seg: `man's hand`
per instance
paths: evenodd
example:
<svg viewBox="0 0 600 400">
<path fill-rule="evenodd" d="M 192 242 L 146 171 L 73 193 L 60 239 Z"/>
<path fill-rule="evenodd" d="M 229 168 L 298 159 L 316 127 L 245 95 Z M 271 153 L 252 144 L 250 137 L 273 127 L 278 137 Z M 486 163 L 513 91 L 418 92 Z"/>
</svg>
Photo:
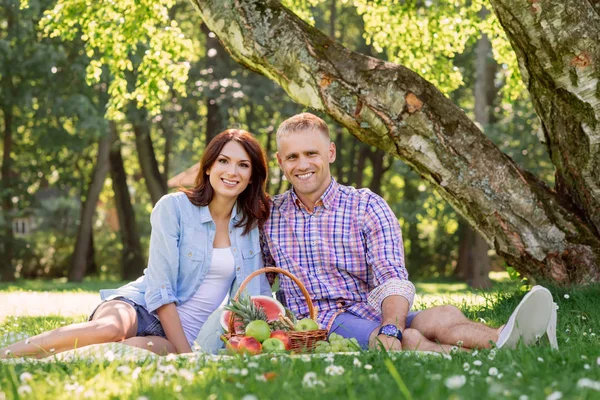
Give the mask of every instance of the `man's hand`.
<svg viewBox="0 0 600 400">
<path fill-rule="evenodd" d="M 375 342 L 375 348 L 380 350 L 384 349 L 388 351 L 402 351 L 402 344 L 397 338 L 381 334 L 376 337 Z"/>
</svg>

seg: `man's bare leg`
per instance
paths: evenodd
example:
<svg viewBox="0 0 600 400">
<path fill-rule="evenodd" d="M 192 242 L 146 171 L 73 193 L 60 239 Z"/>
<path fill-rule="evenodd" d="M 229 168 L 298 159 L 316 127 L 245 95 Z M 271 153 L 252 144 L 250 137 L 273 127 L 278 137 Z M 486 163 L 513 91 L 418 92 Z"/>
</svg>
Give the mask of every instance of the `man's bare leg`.
<svg viewBox="0 0 600 400">
<path fill-rule="evenodd" d="M 403 331 L 402 334 L 403 339 L 401 343 L 402 345 L 402 350 L 423 351 L 427 351 L 445 353 L 450 353 L 454 346 L 450 345 L 437 343 L 427 339 L 427 338 L 418 331 L 414 329 L 408 328 Z M 369 349 L 380 349 L 380 344 L 377 340 L 377 331 L 374 331 L 371 335 L 369 341 Z"/>
<path fill-rule="evenodd" d="M 462 347 L 473 349 L 476 348 L 489 348 L 498 340 L 500 329 L 496 328 L 491 328 L 483 324 L 469 320 L 458 308 L 450 305 L 445 305 L 431 308 L 421 311 L 413 320 L 410 327 L 418 331 L 431 341 L 435 341 L 452 346 L 462 344 Z"/>
</svg>

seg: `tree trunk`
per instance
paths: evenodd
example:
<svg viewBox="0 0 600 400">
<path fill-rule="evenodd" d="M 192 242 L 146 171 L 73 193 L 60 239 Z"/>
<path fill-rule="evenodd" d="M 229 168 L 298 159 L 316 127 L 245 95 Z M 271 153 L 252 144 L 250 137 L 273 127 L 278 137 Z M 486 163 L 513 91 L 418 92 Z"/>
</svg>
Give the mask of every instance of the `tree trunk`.
<svg viewBox="0 0 600 400">
<path fill-rule="evenodd" d="M 2 210 L 4 222 L 4 237 L 1 249 L 2 259 L 0 262 L 0 281 L 6 282 L 15 280 L 15 269 L 13 264 L 14 252 L 14 236 L 12 226 L 12 211 L 13 213 L 12 192 L 13 188 L 12 183 L 13 179 L 12 172 L 12 160 L 11 156 L 13 140 L 13 133 L 12 131 L 14 115 L 12 105 L 3 109 L 4 125 L 3 148 L 3 154 L 1 172 L 1 182 L 0 187 L 2 191 L 1 197 Z"/>
<path fill-rule="evenodd" d="M 161 120 L 159 124 L 165 138 L 164 152 L 163 171 L 162 175 L 165 182 L 169 181 L 170 165 L 170 156 L 172 151 L 174 134 L 173 131 L 173 127 L 171 123 L 168 119 L 167 115 L 163 114 L 163 118 Z"/>
<path fill-rule="evenodd" d="M 99 270 L 97 264 L 95 260 L 95 254 L 94 239 L 93 228 L 90 232 L 88 246 L 88 251 L 86 261 L 87 268 L 86 269 L 86 275 L 98 275 Z"/>
<path fill-rule="evenodd" d="M 86 198 L 82 206 L 80 223 L 79 223 L 75 247 L 71 261 L 71 266 L 68 279 L 71 282 L 81 282 L 86 273 L 90 240 L 97 203 L 105 181 L 109 168 L 109 155 L 111 140 L 111 134 L 106 134 L 99 142 L 96 163 L 93 170 L 92 179 L 88 187 Z"/>
<path fill-rule="evenodd" d="M 556 172 L 556 191 L 573 203 L 574 213 L 587 222 L 597 237 L 600 231 L 600 92 L 597 87 L 600 76 L 600 8 L 598 1 L 582 0 L 563 1 L 559 0 L 532 1 L 528 0 L 491 0 L 494 10 L 516 53 L 524 83 L 531 94 L 536 111 L 542 122 L 542 129 Z"/>
<path fill-rule="evenodd" d="M 386 164 L 384 161 L 384 157 L 385 153 L 381 150 L 377 149 L 378 150 L 370 152 L 369 157 L 371 161 L 373 171 L 373 175 L 371 181 L 369 185 L 369 189 L 375 193 L 381 195 L 382 191 L 382 183 L 384 174 L 391 168 L 393 162 L 389 161 Z"/>
<path fill-rule="evenodd" d="M 497 253 L 522 274 L 531 278 L 547 278 L 563 284 L 600 282 L 600 239 L 597 228 L 590 223 L 593 212 L 588 216 L 576 207 L 566 191 L 556 193 L 532 174 L 522 169 L 495 146 L 463 112 L 436 88 L 416 73 L 404 67 L 349 51 L 300 19 L 275 0 L 240 0 L 234 3 L 211 0 L 193 0 L 207 25 L 222 41 L 237 61 L 279 83 L 295 101 L 330 115 L 360 139 L 402 159 L 432 184 L 445 199 L 495 248 Z M 536 101 L 538 107 L 549 107 L 553 114 L 560 114 L 565 127 L 574 126 L 566 120 L 571 112 L 577 121 L 590 108 L 580 103 L 579 109 L 564 103 L 559 110 L 553 104 Z M 596 153 L 589 152 L 588 160 L 596 160 L 600 155 L 596 146 L 581 146 L 582 140 L 574 140 L 578 148 L 594 149 Z M 580 132 L 593 133 L 590 127 L 595 126 L 588 118 L 588 123 L 577 123 Z M 506 10 L 496 5 L 512 2 L 492 0 L 502 21 Z M 523 3 L 519 15 L 532 8 L 530 2 L 513 0 L 512 3 Z M 587 74 L 591 67 L 577 67 L 577 74 Z M 542 83 L 535 84 L 529 79 L 529 85 L 536 98 L 535 91 Z M 544 129 L 558 129 L 557 125 L 544 123 Z M 590 191 L 589 202 L 595 204 L 597 200 Z M 591 7 L 581 0 L 577 0 L 583 9 Z M 597 42 L 587 42 L 590 53 Z M 548 113 L 540 112 L 542 119 L 548 118 Z M 525 53 L 531 56 L 535 48 Z M 564 95 L 564 89 L 554 97 Z M 587 32 L 586 25 L 579 32 Z"/>
<path fill-rule="evenodd" d="M 121 277 L 125 280 L 133 280 L 141 276 L 145 267 L 145 260 L 141 247 L 139 233 L 135 217 L 135 212 L 132 205 L 121 152 L 121 145 L 118 131 L 115 123 L 111 121 L 110 128 L 114 141 L 110 151 L 110 171 L 115 202 L 119 224 L 119 230 L 122 244 L 121 265 Z"/>
<path fill-rule="evenodd" d="M 488 247 L 484 239 L 467 224 L 461 221 L 459 249 L 457 268 L 460 277 L 468 283 L 470 287 L 480 289 L 491 288 L 491 283 L 489 276 L 491 262 L 488 253 Z M 492 100 L 489 96 L 489 87 L 494 85 L 494 79 L 495 71 L 489 67 L 489 59 L 492 50 L 490 41 L 485 33 L 476 44 L 476 77 L 474 94 L 475 104 L 475 119 L 484 129 L 489 123 L 490 108 Z"/>
<path fill-rule="evenodd" d="M 151 137 L 149 121 L 146 120 L 146 113 L 142 112 L 143 115 L 137 115 L 132 118 L 133 128 L 135 135 L 136 148 L 141 169 L 146 185 L 152 201 L 153 205 L 164 195 L 168 192 L 167 184 L 159 170 Z"/>
<path fill-rule="evenodd" d="M 406 230 L 408 235 L 406 237 L 409 244 L 409 250 L 406 259 L 406 266 L 409 274 L 419 276 L 420 274 L 419 268 L 423 266 L 422 244 L 419 236 L 418 221 L 415 212 L 405 216 L 405 221 L 408 226 Z M 419 196 L 418 183 L 419 177 L 415 174 L 411 172 L 403 176 L 404 180 L 404 187 L 402 196 L 405 204 L 416 204 L 417 199 Z"/>
<path fill-rule="evenodd" d="M 218 102 L 219 92 L 211 89 L 206 100 L 207 114 L 205 142 L 207 144 L 218 134 L 226 128 L 226 120 L 225 116 L 226 110 L 222 110 Z M 206 46 L 206 50 L 216 50 L 216 55 L 206 57 L 206 69 L 213 71 L 210 75 L 215 81 L 219 80 L 220 75 L 217 71 L 219 67 L 219 62 L 227 58 L 225 51 L 214 34 L 211 36 L 211 30 L 203 23 L 201 31 L 205 34 Z"/>
</svg>

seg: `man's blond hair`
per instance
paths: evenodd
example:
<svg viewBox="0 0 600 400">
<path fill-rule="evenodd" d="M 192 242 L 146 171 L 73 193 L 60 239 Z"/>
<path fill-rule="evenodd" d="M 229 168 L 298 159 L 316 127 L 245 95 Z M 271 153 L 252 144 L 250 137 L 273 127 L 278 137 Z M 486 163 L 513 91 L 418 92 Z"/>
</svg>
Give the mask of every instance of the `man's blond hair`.
<svg viewBox="0 0 600 400">
<path fill-rule="evenodd" d="M 279 139 L 284 136 L 294 133 L 300 133 L 306 131 L 316 131 L 322 133 L 327 140 L 330 141 L 330 136 L 329 129 L 324 120 L 313 114 L 309 113 L 302 113 L 293 116 L 284 121 L 279 127 L 277 131 L 276 138 L 279 147 Z"/>
</svg>

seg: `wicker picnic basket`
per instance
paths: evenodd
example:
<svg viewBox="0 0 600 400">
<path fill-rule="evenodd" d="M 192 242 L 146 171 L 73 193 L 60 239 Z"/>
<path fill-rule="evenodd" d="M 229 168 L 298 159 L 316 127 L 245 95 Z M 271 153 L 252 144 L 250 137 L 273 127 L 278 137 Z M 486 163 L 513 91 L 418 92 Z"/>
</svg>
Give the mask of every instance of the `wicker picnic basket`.
<svg viewBox="0 0 600 400">
<path fill-rule="evenodd" d="M 310 331 L 288 331 L 287 333 L 291 341 L 291 350 L 295 352 L 309 352 L 313 350 L 317 341 L 326 339 L 328 331 L 324 329 Z M 283 274 L 291 279 L 301 290 L 308 306 L 310 318 L 316 321 L 317 316 L 317 312 L 313 305 L 312 301 L 308 292 L 302 282 L 295 276 L 289 272 L 279 268 L 273 267 L 265 267 L 251 273 L 241 284 L 234 298 L 237 301 L 246 285 L 255 277 L 261 274 L 272 272 Z M 244 336 L 244 334 L 235 333 L 234 322 L 234 315 L 232 312 L 229 321 L 228 332 L 222 336 L 228 341 L 231 337 L 238 336 Z"/>
</svg>

